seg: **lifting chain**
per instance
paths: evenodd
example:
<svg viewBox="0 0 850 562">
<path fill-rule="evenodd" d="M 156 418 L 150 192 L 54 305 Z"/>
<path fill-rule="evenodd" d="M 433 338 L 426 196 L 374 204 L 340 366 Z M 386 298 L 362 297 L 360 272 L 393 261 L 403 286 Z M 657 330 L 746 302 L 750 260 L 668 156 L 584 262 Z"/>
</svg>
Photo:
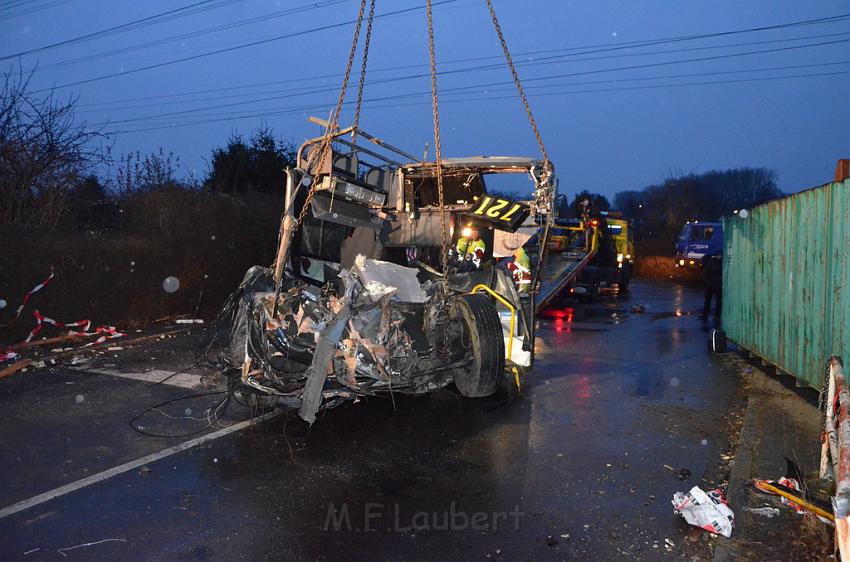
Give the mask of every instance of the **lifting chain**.
<svg viewBox="0 0 850 562">
<path fill-rule="evenodd" d="M 440 261 L 443 274 L 448 275 L 448 245 L 446 236 L 447 230 L 444 195 L 440 127 L 437 82 L 437 71 L 434 41 L 434 34 L 432 8 L 431 0 L 426 0 L 426 5 L 428 40 L 431 81 L 432 107 L 434 130 L 435 163 L 438 195 L 438 203 L 440 211 L 441 240 Z M 448 297 L 442 300 L 444 317 L 442 346 L 440 346 L 440 353 L 446 357 L 450 354 L 449 337 L 449 302 Z M 448 277 L 441 285 L 444 297 L 448 296 Z"/>
<path fill-rule="evenodd" d="M 366 0 L 361 0 L 358 16 L 355 25 L 354 35 L 339 96 L 334 110 L 331 114 L 320 149 L 313 152 L 304 171 L 304 175 L 309 175 L 317 162 L 322 162 L 331 144 L 331 134 L 338 129 L 338 121 L 344 102 L 346 92 L 352 69 L 366 5 Z M 312 181 L 303 206 L 293 226 L 287 224 L 287 218 L 295 199 L 295 192 L 292 193 L 292 201 L 287 201 L 279 235 L 277 256 L 273 265 L 277 287 L 275 294 L 275 310 L 277 310 L 277 304 L 282 285 L 284 267 L 289 255 L 289 244 L 283 248 L 285 232 L 291 228 L 291 232 L 295 231 L 302 223 L 311 206 L 311 202 L 317 190 L 318 182 L 311 176 Z M 303 175 L 295 191 L 301 186 L 304 180 Z"/>
<path fill-rule="evenodd" d="M 429 53 L 431 80 L 432 108 L 433 115 L 435 160 L 438 196 L 438 203 L 440 210 L 441 240 L 441 266 L 444 274 L 448 269 L 448 246 L 446 236 L 447 227 L 446 222 L 444 198 L 440 127 L 437 86 L 437 72 L 434 42 L 434 36 L 432 6 L 431 0 L 426 0 L 426 6 Z"/>
<path fill-rule="evenodd" d="M 545 186 L 546 190 L 539 189 L 535 190 L 535 207 L 546 209 L 546 221 L 542 239 L 544 243 L 532 283 L 532 293 L 536 294 L 539 290 L 539 277 L 545 265 L 547 254 L 545 243 L 548 238 L 554 219 L 552 206 L 553 200 L 553 186 L 549 185 L 551 179 L 552 169 L 548 154 L 517 71 L 514 64 L 495 11 L 492 0 L 486 0 L 487 5 L 507 63 L 510 70 L 540 150 L 543 160 L 543 168 L 539 178 L 534 174 L 534 180 L 538 188 Z M 541 204 L 540 198 L 545 196 L 546 202 Z"/>
<path fill-rule="evenodd" d="M 502 31 L 494 8 L 492 0 L 486 0 L 489 11 L 507 62 L 531 126 L 543 158 L 544 166 L 544 173 L 548 172 L 550 167 L 550 163 L 548 155 L 529 103 L 526 96 Z"/>
<path fill-rule="evenodd" d="M 331 145 L 332 133 L 338 129 L 338 122 L 342 109 L 354 61 L 367 0 L 361 0 L 353 38 L 341 88 L 335 109 L 331 114 L 326 132 L 319 150 L 314 152 L 309 161 L 305 172 L 309 174 L 312 168 L 323 161 Z M 317 182 L 313 181 L 308 192 L 304 205 L 297 219 L 295 228 L 300 226 L 308 211 L 312 200 L 317 189 Z"/>
<path fill-rule="evenodd" d="M 364 41 L 364 47 L 361 65 L 359 82 L 353 122 L 352 142 L 356 142 L 358 131 L 362 103 L 362 99 L 366 76 L 367 66 L 375 9 L 376 0 L 370 0 L 370 4 L 368 17 L 366 33 Z"/>
</svg>

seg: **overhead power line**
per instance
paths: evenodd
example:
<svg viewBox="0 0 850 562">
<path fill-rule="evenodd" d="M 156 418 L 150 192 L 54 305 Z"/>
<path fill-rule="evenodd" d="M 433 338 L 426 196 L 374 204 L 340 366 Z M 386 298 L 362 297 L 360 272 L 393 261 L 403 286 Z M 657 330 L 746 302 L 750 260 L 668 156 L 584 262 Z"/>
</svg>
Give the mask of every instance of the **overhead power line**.
<svg viewBox="0 0 850 562">
<path fill-rule="evenodd" d="M 735 70 L 679 74 L 629 78 L 623 78 L 554 84 L 539 84 L 530 86 L 529 89 L 535 89 L 571 86 L 583 86 L 625 82 L 633 82 L 666 80 L 678 78 L 693 78 L 757 72 L 765 72 L 781 70 L 795 70 L 809 68 L 850 64 L 850 60 L 800 65 L 791 65 Z M 512 83 L 507 81 L 499 83 L 483 83 L 471 85 L 444 88 L 444 92 L 448 95 L 471 93 L 488 93 L 502 91 Z M 100 126 L 121 124 L 131 122 L 154 120 L 186 116 L 194 112 L 188 111 L 182 111 L 169 114 L 158 115 L 120 121 L 114 121 L 100 124 Z M 421 91 L 395 94 L 386 96 L 369 98 L 367 101 L 371 103 L 382 101 L 419 97 L 428 95 L 430 91 L 422 90 Z M 325 109 L 325 104 L 313 104 L 305 106 L 290 108 L 294 111 L 305 109 Z M 269 114 L 277 114 L 276 110 Z M 548 78 L 558 78 L 554 75 Z M 783 75 L 775 78 L 783 78 Z M 255 115 L 263 115 L 262 112 Z M 231 113 L 225 115 L 236 115 Z"/>
<path fill-rule="evenodd" d="M 782 52 L 790 50 L 850 42 L 850 38 L 837 40 L 806 44 L 717 55 L 670 61 L 656 62 L 602 69 L 596 69 L 557 74 L 539 77 L 526 78 L 524 82 L 529 83 L 557 78 L 581 76 L 602 73 L 651 68 L 664 66 L 726 59 L 759 54 Z M 240 101 L 204 107 L 167 112 L 154 115 L 112 121 L 116 124 L 125 123 L 141 120 L 173 116 L 257 103 L 268 101 L 275 101 L 310 94 L 324 93 L 335 90 L 335 88 L 321 88 L 304 92 L 285 94 L 245 101 Z M 427 73 L 419 73 L 410 75 L 388 78 L 372 81 L 370 85 L 392 83 L 431 76 Z M 440 71 L 439 75 L 462 73 L 467 74 L 476 67 L 465 68 Z M 508 81 L 498 81 L 480 85 L 482 87 L 488 86 L 492 87 L 501 86 L 512 83 Z"/>
<path fill-rule="evenodd" d="M 253 41 L 190 56 L 182 57 L 120 72 L 115 72 L 91 78 L 55 86 L 50 89 L 56 89 L 80 85 L 127 75 L 221 54 L 291 38 L 347 26 L 353 24 L 355 20 L 320 26 L 315 28 L 280 35 L 260 40 Z M 744 29 L 694 35 L 688 35 L 658 40 L 654 42 L 634 42 L 611 47 L 612 50 L 630 48 L 663 42 L 676 42 L 746 33 L 839 22 L 850 19 L 850 13 L 819 18 L 789 22 L 767 26 L 753 27 Z M 381 18 L 425 9 L 423 4 L 418 6 L 379 14 L 375 18 Z M 457 2 L 459 0 L 442 0 L 433 4 L 436 6 Z M 44 88 L 41 92 L 51 90 Z"/>
<path fill-rule="evenodd" d="M 112 73 L 92 78 L 69 83 L 35 91 L 37 93 L 94 82 L 162 67 L 243 49 L 277 41 L 284 39 L 296 37 L 347 26 L 353 24 L 355 20 L 348 21 L 331 24 L 305 30 L 284 34 L 261 40 L 244 43 L 230 47 L 218 49 L 196 55 L 176 59 L 120 72 Z M 375 19 L 388 17 L 423 10 L 425 5 L 414 6 L 414 7 L 396 10 L 375 15 Z M 457 2 L 460 0 L 441 0 L 433 3 L 433 7 Z"/>
<path fill-rule="evenodd" d="M 771 77 L 760 77 L 710 81 L 646 85 L 621 87 L 532 93 L 530 97 L 558 96 L 593 93 L 672 88 L 783 80 L 844 75 L 850 75 L 850 71 L 840 71 L 802 74 Z M 248 119 L 265 118 L 325 109 L 329 102 L 324 104 L 315 104 L 273 111 L 268 111 L 175 123 L 139 128 L 118 129 L 107 132 L 109 134 L 124 134 L 144 132 Z M 419 92 L 415 94 L 402 94 L 379 99 L 363 100 L 373 109 L 425 105 L 430 103 L 428 92 Z M 466 98 L 450 98 L 441 103 L 452 103 L 492 101 L 514 99 L 516 94 L 501 96 L 478 96 Z M 392 104 L 376 104 L 375 102 L 409 98 L 419 96 L 423 101 Z"/>
<path fill-rule="evenodd" d="M 199 30 L 180 34 L 92 54 L 44 65 L 39 65 L 32 70 L 40 72 L 58 68 L 64 68 L 78 64 L 115 56 L 195 38 L 210 34 L 229 30 L 292 15 L 340 4 L 351 0 L 326 0 L 314 2 L 245 19 L 209 27 Z"/>
<path fill-rule="evenodd" d="M 68 3 L 72 0 L 52 0 L 42 4 L 38 4 L 34 6 L 30 6 L 25 8 L 21 11 L 10 13 L 4 13 L 0 12 L 0 21 L 27 15 L 64 4 Z M 31 1 L 29 2 L 25 2 L 9 3 L 1 7 L 0 10 L 12 10 L 16 8 L 25 6 L 32 3 Z"/>
<path fill-rule="evenodd" d="M 128 31 L 137 29 L 205 11 L 240 2 L 242 0 L 202 0 L 192 4 L 166 11 L 105 29 L 43 46 L 6 55 L 0 57 L 0 61 L 20 57 L 82 42 L 89 41 Z"/>
<path fill-rule="evenodd" d="M 837 33 L 751 42 L 702 46 L 671 50 L 622 53 L 596 57 L 574 58 L 580 55 L 573 55 L 565 59 L 562 55 L 518 62 L 517 66 L 526 67 L 567 63 L 578 63 L 616 58 L 637 57 L 707 50 L 727 49 L 735 47 L 783 43 L 820 38 L 850 35 L 850 32 Z M 168 103 L 186 104 L 238 98 L 247 103 L 253 102 L 244 98 L 265 95 L 293 93 L 300 95 L 311 95 L 336 89 L 323 87 L 317 90 L 317 86 L 301 86 L 294 88 L 288 88 L 251 92 L 245 92 L 204 97 L 194 99 L 172 100 Z M 144 100 L 173 98 L 184 94 L 168 94 L 149 96 L 121 101 L 109 101 L 86 104 L 81 104 L 77 107 L 97 107 L 100 111 L 105 106 Z M 485 70 L 494 70 L 504 68 L 504 63 L 500 64 L 466 67 L 451 72 L 473 72 Z M 112 108 L 118 111 L 162 106 L 163 101 L 153 102 Z M 424 65 L 405 65 L 373 70 L 372 74 L 388 70 L 416 68 Z M 209 93 L 232 89 L 243 89 L 250 86 L 236 86 L 227 88 L 201 90 L 196 93 Z M 463 61 L 488 59 L 492 57 L 478 57 L 471 59 L 460 59 L 452 61 L 444 61 L 443 66 Z M 389 81 L 386 79 L 377 81 L 373 79 L 366 83 L 371 86 Z M 310 81 L 318 77 L 303 77 L 296 82 L 302 83 Z M 293 80 L 285 80 L 260 84 L 289 83 Z M 91 112 L 96 110 L 82 110 L 80 113 Z M 516 53 L 517 58 L 525 53 Z"/>
</svg>

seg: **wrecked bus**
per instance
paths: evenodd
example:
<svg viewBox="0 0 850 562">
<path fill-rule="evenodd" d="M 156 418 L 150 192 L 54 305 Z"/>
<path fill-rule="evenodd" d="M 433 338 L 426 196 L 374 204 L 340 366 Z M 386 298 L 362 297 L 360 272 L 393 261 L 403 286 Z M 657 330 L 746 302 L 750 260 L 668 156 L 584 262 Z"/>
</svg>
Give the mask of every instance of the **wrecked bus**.
<svg viewBox="0 0 850 562">
<path fill-rule="evenodd" d="M 317 411 L 360 396 L 383 393 L 425 393 L 453 383 L 464 397 L 492 395 L 511 372 L 516 378 L 533 364 L 534 322 L 534 291 L 521 297 L 510 274 L 492 260 L 494 232 L 509 232 L 517 248 L 532 236 L 519 227 L 531 223 L 540 226 L 543 249 L 551 220 L 556 186 L 551 167 L 529 158 L 487 157 L 442 160 L 443 207 L 440 206 L 435 162 L 426 162 L 352 126 L 306 141 L 297 152 L 297 168 L 286 170 L 286 196 L 277 259 L 272 268 L 252 267 L 226 306 L 230 321 L 227 358 L 233 383 L 273 398 L 279 404 L 299 409 L 300 416 L 312 424 Z M 531 179 L 535 198 L 528 204 L 488 195 L 485 177 L 491 174 L 514 174 Z M 447 264 L 447 252 L 473 229 L 484 253 L 479 267 L 464 271 Z"/>
</svg>

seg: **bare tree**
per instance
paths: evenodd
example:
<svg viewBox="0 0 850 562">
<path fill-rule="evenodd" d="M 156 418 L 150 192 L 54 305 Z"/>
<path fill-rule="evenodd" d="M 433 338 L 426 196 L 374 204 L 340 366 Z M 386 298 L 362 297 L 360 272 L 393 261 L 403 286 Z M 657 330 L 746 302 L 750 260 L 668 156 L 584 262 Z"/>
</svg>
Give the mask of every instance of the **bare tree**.
<svg viewBox="0 0 850 562">
<path fill-rule="evenodd" d="M 84 179 L 96 166 L 104 162 L 105 154 L 101 142 L 105 138 L 101 131 L 75 122 L 74 113 L 77 98 L 71 97 L 64 101 L 57 99 L 52 90 L 39 97 L 30 91 L 31 76 L 18 69 L 3 74 L 0 96 L 0 228 L 32 227 L 46 229 L 54 229 L 69 206 L 71 189 Z"/>
<path fill-rule="evenodd" d="M 180 160 L 171 152 L 166 153 L 161 147 L 157 152 L 146 154 L 139 152 L 124 154 L 119 158 L 117 168 L 113 182 L 114 190 L 117 195 L 130 195 L 136 193 L 144 192 L 163 187 L 173 187 L 179 183 L 175 177 L 176 170 L 180 165 Z"/>
</svg>

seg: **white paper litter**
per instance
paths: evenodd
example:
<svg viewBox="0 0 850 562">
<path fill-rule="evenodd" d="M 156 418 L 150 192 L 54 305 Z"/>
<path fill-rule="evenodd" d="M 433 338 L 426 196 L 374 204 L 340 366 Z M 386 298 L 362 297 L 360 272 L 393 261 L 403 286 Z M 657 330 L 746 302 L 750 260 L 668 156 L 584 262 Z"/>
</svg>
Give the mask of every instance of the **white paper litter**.
<svg viewBox="0 0 850 562">
<path fill-rule="evenodd" d="M 183 319 L 176 319 L 175 322 L 177 324 L 203 324 L 205 320 L 201 319 L 198 319 L 187 318 Z"/>
<path fill-rule="evenodd" d="M 778 508 L 768 507 L 754 508 L 744 507 L 743 510 L 754 514 L 771 518 L 780 514 L 780 510 Z"/>
<path fill-rule="evenodd" d="M 714 490 L 706 492 L 695 486 L 686 494 L 679 492 L 675 493 L 672 500 L 674 511 L 682 515 L 688 523 L 695 526 L 726 537 L 730 537 L 734 523 L 734 513 L 727 505 L 720 490 Z"/>
</svg>

